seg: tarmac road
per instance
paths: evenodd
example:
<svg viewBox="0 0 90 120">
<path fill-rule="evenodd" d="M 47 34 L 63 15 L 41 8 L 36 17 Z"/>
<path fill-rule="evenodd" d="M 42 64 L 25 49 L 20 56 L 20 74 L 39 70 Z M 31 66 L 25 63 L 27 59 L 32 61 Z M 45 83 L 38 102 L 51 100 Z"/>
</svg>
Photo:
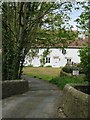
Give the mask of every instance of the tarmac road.
<svg viewBox="0 0 90 120">
<path fill-rule="evenodd" d="M 32 78 L 25 76 L 23 76 L 23 78 L 28 80 L 29 81 L 29 85 L 30 87 L 29 91 L 20 95 L 17 95 L 3 99 L 2 104 L 2 117 L 5 118 L 58 118 L 58 108 L 60 104 L 60 101 L 62 97 L 62 92 L 57 86 L 50 83 L 49 82 L 40 80 L 36 78 Z"/>
</svg>

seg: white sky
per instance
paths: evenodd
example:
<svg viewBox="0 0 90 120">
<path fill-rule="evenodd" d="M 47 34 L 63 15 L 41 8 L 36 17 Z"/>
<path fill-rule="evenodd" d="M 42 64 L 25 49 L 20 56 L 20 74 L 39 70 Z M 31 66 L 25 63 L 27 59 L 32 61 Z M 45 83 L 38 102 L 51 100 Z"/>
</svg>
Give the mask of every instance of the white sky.
<svg viewBox="0 0 90 120">
<path fill-rule="evenodd" d="M 81 7 L 79 10 L 74 10 L 74 8 L 70 15 L 71 19 L 69 23 L 72 25 L 73 25 L 74 28 L 73 29 L 77 30 L 76 24 L 78 23 L 74 22 L 74 20 L 78 18 L 83 11 Z"/>
</svg>

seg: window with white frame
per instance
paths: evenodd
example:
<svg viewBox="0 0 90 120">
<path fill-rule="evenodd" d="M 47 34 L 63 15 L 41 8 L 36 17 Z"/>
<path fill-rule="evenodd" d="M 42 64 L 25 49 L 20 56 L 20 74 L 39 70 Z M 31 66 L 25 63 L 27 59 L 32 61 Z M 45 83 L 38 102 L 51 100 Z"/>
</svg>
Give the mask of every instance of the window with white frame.
<svg viewBox="0 0 90 120">
<path fill-rule="evenodd" d="M 55 59 L 59 59 L 59 56 L 54 56 L 53 58 Z"/>
<path fill-rule="evenodd" d="M 46 63 L 50 63 L 50 57 L 46 57 Z"/>
<path fill-rule="evenodd" d="M 67 58 L 67 64 L 71 64 L 71 58 Z"/>
<path fill-rule="evenodd" d="M 53 57 L 55 61 L 60 61 L 60 57 L 59 56 L 55 56 Z"/>
</svg>

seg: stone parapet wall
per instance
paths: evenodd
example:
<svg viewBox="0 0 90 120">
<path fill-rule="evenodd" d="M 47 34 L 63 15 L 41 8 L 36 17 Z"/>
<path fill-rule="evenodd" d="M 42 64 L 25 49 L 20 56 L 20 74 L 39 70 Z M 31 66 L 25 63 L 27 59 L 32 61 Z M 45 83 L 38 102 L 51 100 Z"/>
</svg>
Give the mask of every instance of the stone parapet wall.
<svg viewBox="0 0 90 120">
<path fill-rule="evenodd" d="M 23 93 L 27 91 L 28 91 L 29 88 L 28 81 L 24 80 L 5 80 L 7 81 L 3 81 L 2 84 L 2 98 L 4 98 L 14 95 Z"/>
<path fill-rule="evenodd" d="M 89 104 L 90 100 L 89 102 L 90 95 L 86 94 L 85 93 L 78 90 L 73 87 L 78 85 L 68 84 L 64 87 L 63 94 L 63 110 L 67 117 L 72 118 L 88 118 L 89 112 Z"/>
</svg>

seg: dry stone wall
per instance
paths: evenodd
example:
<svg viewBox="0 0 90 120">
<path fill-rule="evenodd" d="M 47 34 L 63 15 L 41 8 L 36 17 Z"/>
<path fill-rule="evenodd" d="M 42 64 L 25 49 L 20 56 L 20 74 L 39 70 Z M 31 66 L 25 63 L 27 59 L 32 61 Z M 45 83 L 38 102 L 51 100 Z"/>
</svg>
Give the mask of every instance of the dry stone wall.
<svg viewBox="0 0 90 120">
<path fill-rule="evenodd" d="M 76 86 L 74 85 L 67 84 L 64 88 L 63 93 L 63 107 L 64 113 L 65 113 L 67 117 L 72 118 L 88 118 L 89 112 L 89 104 L 90 100 L 89 102 L 90 95 L 84 93 L 74 88 L 73 86 Z"/>
<path fill-rule="evenodd" d="M 2 98 L 4 98 L 14 95 L 23 93 L 27 91 L 28 91 L 29 88 L 28 81 L 24 80 L 5 80 L 7 81 L 3 81 L 2 84 Z"/>
</svg>

